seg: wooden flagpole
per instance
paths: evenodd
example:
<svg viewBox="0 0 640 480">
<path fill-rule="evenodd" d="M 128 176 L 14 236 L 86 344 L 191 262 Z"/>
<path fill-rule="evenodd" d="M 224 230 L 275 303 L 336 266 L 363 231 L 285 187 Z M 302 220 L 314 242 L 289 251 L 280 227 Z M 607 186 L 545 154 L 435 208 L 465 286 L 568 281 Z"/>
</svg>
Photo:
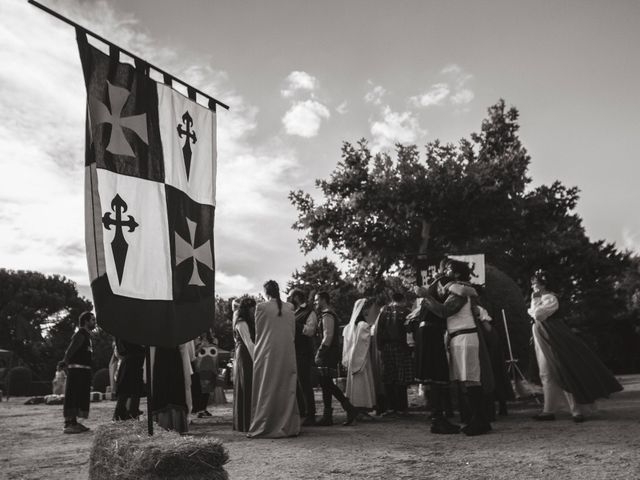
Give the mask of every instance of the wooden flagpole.
<svg viewBox="0 0 640 480">
<path fill-rule="evenodd" d="M 168 78 L 184 86 L 190 91 L 195 92 L 206 98 L 210 109 L 215 110 L 216 105 L 219 105 L 225 109 L 229 110 L 229 106 L 174 76 L 156 66 L 149 63 L 137 56 L 113 43 L 101 36 L 93 32 L 53 10 L 45 6 L 34 0 L 28 0 L 29 3 L 62 21 L 84 32 L 109 46 L 117 49 L 138 62 L 142 62 L 163 75 L 166 80 Z"/>
<path fill-rule="evenodd" d="M 148 433 L 151 437 L 154 433 L 153 424 L 152 405 L 153 401 L 152 394 L 151 364 L 150 346 L 145 346 L 145 359 L 147 395 L 147 419 Z"/>
</svg>

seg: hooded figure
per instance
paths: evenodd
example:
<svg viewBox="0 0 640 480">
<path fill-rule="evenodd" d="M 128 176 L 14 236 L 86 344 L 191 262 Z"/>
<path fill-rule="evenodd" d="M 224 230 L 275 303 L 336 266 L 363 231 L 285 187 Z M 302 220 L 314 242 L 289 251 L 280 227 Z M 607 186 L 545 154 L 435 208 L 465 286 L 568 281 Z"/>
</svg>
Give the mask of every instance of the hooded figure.
<svg viewBox="0 0 640 480">
<path fill-rule="evenodd" d="M 377 314 L 375 306 L 367 303 L 367 299 L 359 299 L 355 303 L 349 324 L 344 329 L 343 333 L 344 339 L 343 348 L 342 363 L 347 369 L 346 394 L 354 407 L 367 411 L 372 409 L 376 404 L 376 394 L 372 360 L 370 353 L 370 349 L 372 341 L 372 326 L 375 321 Z"/>
</svg>

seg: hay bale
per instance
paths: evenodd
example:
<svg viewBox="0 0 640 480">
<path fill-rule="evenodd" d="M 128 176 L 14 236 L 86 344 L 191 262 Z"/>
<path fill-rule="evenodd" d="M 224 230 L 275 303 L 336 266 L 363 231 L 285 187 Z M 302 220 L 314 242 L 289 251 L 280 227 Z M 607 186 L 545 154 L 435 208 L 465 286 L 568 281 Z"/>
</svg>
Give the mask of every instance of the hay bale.
<svg viewBox="0 0 640 480">
<path fill-rule="evenodd" d="M 176 433 L 158 429 L 153 436 L 148 436 L 145 422 L 125 421 L 99 426 L 96 432 L 90 455 L 89 480 L 136 480 L 140 479 L 151 480 L 171 479 L 182 480 L 198 480 L 202 479 L 227 480 L 229 476 L 222 466 L 229 460 L 227 451 L 219 439 L 207 438 L 183 437 Z"/>
</svg>

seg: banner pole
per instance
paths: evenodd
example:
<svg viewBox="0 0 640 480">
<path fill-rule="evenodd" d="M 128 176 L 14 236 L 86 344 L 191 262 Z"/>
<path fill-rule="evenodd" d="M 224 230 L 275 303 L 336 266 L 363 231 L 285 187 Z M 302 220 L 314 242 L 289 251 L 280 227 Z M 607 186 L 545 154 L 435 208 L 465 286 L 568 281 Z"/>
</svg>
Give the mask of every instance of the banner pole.
<svg viewBox="0 0 640 480">
<path fill-rule="evenodd" d="M 145 349 L 146 378 L 147 382 L 147 419 L 148 433 L 151 437 L 154 434 L 153 427 L 152 402 L 153 404 L 152 394 L 151 363 L 150 346 L 146 346 Z"/>
<path fill-rule="evenodd" d="M 207 99 L 215 105 L 219 105 L 225 109 L 229 110 L 229 106 L 225 104 L 196 88 L 152 64 L 145 61 L 139 57 L 113 43 L 101 36 L 84 27 L 55 11 L 45 6 L 34 0 L 28 0 L 29 3 L 58 19 L 86 33 L 109 46 L 117 49 L 133 59 L 141 61 L 161 74 L 166 78 L 170 78 L 175 81 L 186 87 L 190 90 L 198 93 Z"/>
</svg>

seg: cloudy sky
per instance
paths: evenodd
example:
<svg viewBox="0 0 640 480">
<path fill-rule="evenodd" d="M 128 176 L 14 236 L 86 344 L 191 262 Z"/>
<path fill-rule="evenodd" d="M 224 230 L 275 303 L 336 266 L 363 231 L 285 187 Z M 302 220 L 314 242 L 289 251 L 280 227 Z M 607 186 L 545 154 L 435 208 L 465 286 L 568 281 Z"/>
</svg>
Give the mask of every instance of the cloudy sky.
<svg viewBox="0 0 640 480">
<path fill-rule="evenodd" d="M 502 97 L 521 111 L 521 136 L 532 157 L 531 172 L 535 185 L 558 180 L 581 188 L 579 212 L 592 239 L 604 239 L 640 253 L 640 54 L 640 2 L 635 0 L 511 1 L 345 0 L 199 1 L 171 2 L 163 0 L 59 1 L 45 0 L 45 4 L 202 89 L 232 107 L 219 113 L 218 194 L 216 221 L 217 292 L 225 296 L 258 289 L 268 277 L 284 282 L 308 260 L 298 250 L 296 233 L 289 228 L 297 216 L 286 198 L 290 189 L 312 189 L 314 178 L 326 177 L 339 159 L 341 142 L 367 138 L 376 150 L 389 149 L 396 142 L 423 145 L 432 140 L 455 141 L 478 129 L 488 107 Z M 85 287 L 88 282 L 84 252 L 83 179 L 85 93 L 73 29 L 21 0 L 0 0 L 0 267 L 64 274 Z"/>
</svg>

